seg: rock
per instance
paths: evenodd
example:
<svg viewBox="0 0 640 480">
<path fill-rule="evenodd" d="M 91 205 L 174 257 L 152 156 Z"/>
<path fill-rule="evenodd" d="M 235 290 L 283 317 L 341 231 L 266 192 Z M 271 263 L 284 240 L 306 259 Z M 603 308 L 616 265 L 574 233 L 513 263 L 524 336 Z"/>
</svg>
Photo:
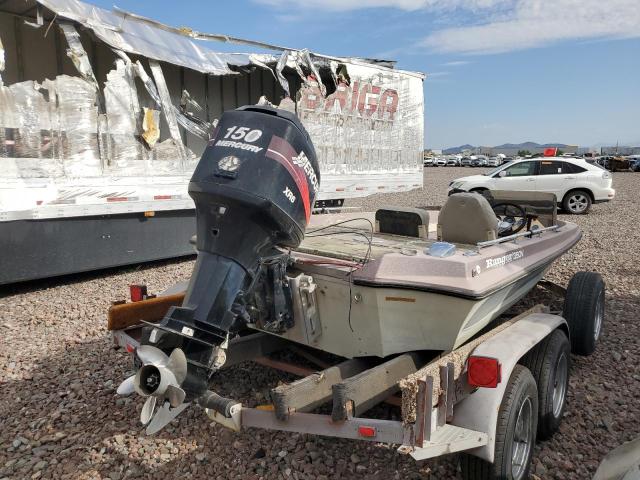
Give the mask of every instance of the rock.
<svg viewBox="0 0 640 480">
<path fill-rule="evenodd" d="M 285 450 L 281 450 L 278 454 L 279 457 L 282 458 L 286 457 L 288 452 Z"/>
<path fill-rule="evenodd" d="M 619 352 L 616 351 L 612 352 L 612 354 L 613 359 L 617 362 L 620 362 L 622 358 L 621 354 Z"/>
<path fill-rule="evenodd" d="M 357 464 L 361 461 L 359 456 L 355 454 L 352 454 L 350 457 L 350 459 L 353 464 Z"/>
</svg>

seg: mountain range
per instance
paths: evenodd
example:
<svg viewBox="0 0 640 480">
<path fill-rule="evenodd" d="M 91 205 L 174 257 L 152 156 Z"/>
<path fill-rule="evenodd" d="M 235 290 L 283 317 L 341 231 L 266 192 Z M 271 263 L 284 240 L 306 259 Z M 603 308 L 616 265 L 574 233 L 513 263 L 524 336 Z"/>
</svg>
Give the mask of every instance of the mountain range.
<svg viewBox="0 0 640 480">
<path fill-rule="evenodd" d="M 553 148 L 566 149 L 575 148 L 575 144 L 574 146 L 558 143 L 539 144 L 535 142 L 524 142 L 522 143 L 514 144 L 508 143 L 492 147 L 490 148 L 503 148 L 523 150 L 528 150 L 536 148 Z M 471 150 L 478 147 L 467 144 L 449 148 L 443 150 L 443 154 L 458 154 L 465 150 Z"/>
</svg>

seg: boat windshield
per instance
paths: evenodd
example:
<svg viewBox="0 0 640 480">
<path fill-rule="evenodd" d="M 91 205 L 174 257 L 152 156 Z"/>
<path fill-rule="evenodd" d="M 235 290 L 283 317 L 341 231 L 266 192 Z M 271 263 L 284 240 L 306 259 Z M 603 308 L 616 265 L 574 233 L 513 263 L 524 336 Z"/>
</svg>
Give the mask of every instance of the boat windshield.
<svg viewBox="0 0 640 480">
<path fill-rule="evenodd" d="M 508 165 L 509 165 L 514 162 L 513 161 L 509 161 L 505 163 L 488 171 L 483 174 L 485 176 L 490 176 L 501 170 Z"/>
</svg>

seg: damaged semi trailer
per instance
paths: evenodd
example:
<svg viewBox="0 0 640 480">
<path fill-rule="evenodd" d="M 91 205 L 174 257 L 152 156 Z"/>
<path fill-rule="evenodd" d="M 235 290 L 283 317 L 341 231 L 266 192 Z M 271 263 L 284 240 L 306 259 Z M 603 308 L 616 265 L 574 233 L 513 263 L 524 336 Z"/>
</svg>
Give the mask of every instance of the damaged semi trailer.
<svg viewBox="0 0 640 480">
<path fill-rule="evenodd" d="M 187 28 L 175 28 L 120 10 L 107 11 L 82 2 L 66 0 L 8 0 L 0 3 L 0 174 L 0 247 L 6 260 L 0 273 L 1 284 L 193 254 L 189 241 L 196 229 L 194 203 L 186 189 L 199 158 L 214 135 L 221 112 L 246 105 L 271 103 L 296 114 L 314 141 L 322 182 L 310 210 L 340 208 L 344 199 L 391 191 L 405 191 L 422 186 L 422 158 L 424 125 L 423 74 L 394 69 L 393 62 L 328 56 L 220 35 L 200 33 Z M 237 129 L 220 140 L 230 147 L 253 148 L 251 133 Z M 212 48 L 218 42 L 232 42 L 259 53 L 221 53 Z"/>
</svg>

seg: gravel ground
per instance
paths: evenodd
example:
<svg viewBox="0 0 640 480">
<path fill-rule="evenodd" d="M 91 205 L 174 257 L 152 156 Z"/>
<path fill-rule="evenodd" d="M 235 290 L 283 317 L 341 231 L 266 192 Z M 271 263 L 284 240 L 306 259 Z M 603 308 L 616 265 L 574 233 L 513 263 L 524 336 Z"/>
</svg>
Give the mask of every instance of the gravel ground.
<svg viewBox="0 0 640 480">
<path fill-rule="evenodd" d="M 190 478 L 287 479 L 292 478 L 457 479 L 455 456 L 419 464 L 396 453 L 394 448 L 376 444 L 256 430 L 236 434 L 208 422 L 200 410 L 189 409 L 159 435 L 146 438 L 137 420 L 143 402 L 137 397 L 119 398 L 114 390 L 132 366 L 126 352 L 114 349 L 105 330 L 105 315 L 111 300 L 126 297 L 128 284 L 145 282 L 153 293 L 189 276 L 192 259 L 35 282 L 0 291 L 0 334 L 3 340 L 0 352 L 0 478 L 26 479 L 31 478 Z M 636 322 L 639 305 L 640 275 L 637 253 L 640 237 L 637 227 L 639 202 L 637 173 L 615 173 L 613 182 L 618 194 L 614 202 L 595 206 L 589 216 L 569 217 L 583 228 L 584 236 L 580 244 L 556 263 L 547 278 L 565 284 L 577 270 L 594 270 L 602 273 L 607 283 L 607 317 L 603 337 L 595 354 L 587 359 L 574 356 L 566 417 L 555 438 L 536 446 L 532 479 L 589 479 L 607 450 L 640 435 L 640 373 L 635 368 L 640 362 Z M 242 364 L 217 375 L 215 389 L 231 393 L 251 406 L 264 401 L 269 386 L 292 377 L 254 364 Z M 445 187 L 451 179 L 471 172 L 462 168 L 434 168 L 425 170 L 425 189 L 403 194 L 378 195 L 350 204 L 373 208 L 385 204 L 413 206 L 441 205 L 446 197 Z M 397 410 L 377 407 L 376 415 L 397 415 Z"/>
</svg>

